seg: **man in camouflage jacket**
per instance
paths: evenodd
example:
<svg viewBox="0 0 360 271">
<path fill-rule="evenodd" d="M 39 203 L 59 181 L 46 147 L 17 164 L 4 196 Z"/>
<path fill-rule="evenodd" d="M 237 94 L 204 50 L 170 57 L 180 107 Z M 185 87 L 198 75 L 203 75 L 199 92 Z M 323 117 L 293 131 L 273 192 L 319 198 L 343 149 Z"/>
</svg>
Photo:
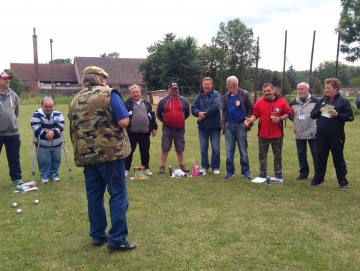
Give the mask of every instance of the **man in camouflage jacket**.
<svg viewBox="0 0 360 271">
<path fill-rule="evenodd" d="M 102 68 L 91 66 L 84 69 L 84 88 L 77 94 L 69 105 L 70 135 L 74 151 L 75 166 L 84 166 L 84 171 L 88 205 L 88 213 L 90 224 L 90 235 L 94 246 L 100 246 L 107 242 L 110 252 L 133 250 L 137 246 L 129 243 L 126 238 L 128 234 L 126 215 L 129 203 L 126 186 L 125 171 L 125 159 L 129 154 L 131 150 L 126 128 L 129 123 L 129 114 L 124 105 L 119 92 L 106 86 L 107 73 Z M 104 204 L 104 194 L 106 187 L 110 195 L 109 206 L 110 204 L 111 228 L 107 235 L 105 231 L 107 226 L 106 214 Z"/>
</svg>

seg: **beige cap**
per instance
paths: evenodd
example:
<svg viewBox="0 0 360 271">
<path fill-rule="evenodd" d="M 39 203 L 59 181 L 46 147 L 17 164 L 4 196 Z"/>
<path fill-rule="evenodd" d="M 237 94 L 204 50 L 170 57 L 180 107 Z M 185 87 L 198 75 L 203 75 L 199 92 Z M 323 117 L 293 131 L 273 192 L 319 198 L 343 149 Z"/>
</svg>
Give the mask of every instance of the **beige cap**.
<svg viewBox="0 0 360 271">
<path fill-rule="evenodd" d="M 102 75 L 106 78 L 110 77 L 109 76 L 102 68 L 95 66 L 89 66 L 84 69 L 84 74 L 97 74 Z"/>
</svg>

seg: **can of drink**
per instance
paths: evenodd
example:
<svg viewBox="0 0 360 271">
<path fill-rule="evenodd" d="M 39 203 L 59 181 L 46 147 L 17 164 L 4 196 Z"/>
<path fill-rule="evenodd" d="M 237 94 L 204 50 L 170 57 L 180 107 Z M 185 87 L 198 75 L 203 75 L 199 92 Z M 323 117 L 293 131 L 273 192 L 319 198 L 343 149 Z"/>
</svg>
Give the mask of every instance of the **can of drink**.
<svg viewBox="0 0 360 271">
<path fill-rule="evenodd" d="M 172 167 L 170 164 L 168 167 L 169 170 L 169 174 L 171 178 L 172 176 Z"/>
</svg>

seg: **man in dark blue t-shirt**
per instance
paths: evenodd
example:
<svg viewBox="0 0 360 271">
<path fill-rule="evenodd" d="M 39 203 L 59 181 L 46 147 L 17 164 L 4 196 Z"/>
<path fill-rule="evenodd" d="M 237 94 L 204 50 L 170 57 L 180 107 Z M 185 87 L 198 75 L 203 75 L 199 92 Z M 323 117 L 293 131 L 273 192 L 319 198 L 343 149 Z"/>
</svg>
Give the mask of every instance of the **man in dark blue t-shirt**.
<svg viewBox="0 0 360 271">
<path fill-rule="evenodd" d="M 236 143 L 240 153 L 240 158 L 241 174 L 247 179 L 252 179 L 251 175 L 247 149 L 248 144 L 247 141 L 247 131 L 249 127 L 244 124 L 245 117 L 250 117 L 253 105 L 250 95 L 247 91 L 238 87 L 238 79 L 234 76 L 227 77 L 226 86 L 229 92 L 224 95 L 224 99 L 222 107 L 222 128 L 225 132 L 226 152 L 227 159 L 226 162 L 226 167 L 227 173 L 224 178 L 232 178 L 235 173 L 234 156 Z"/>
</svg>

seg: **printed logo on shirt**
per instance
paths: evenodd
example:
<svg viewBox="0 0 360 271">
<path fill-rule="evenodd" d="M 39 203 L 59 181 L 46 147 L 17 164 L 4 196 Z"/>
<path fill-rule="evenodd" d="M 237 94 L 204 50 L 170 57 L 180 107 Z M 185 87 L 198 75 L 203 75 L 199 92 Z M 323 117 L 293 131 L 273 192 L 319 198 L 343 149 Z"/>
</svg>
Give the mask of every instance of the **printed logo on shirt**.
<svg viewBox="0 0 360 271">
<path fill-rule="evenodd" d="M 279 108 L 275 108 L 275 112 L 279 113 L 280 111 L 280 109 Z"/>
<path fill-rule="evenodd" d="M 240 106 L 240 101 L 238 100 L 235 101 L 235 106 Z"/>
</svg>

